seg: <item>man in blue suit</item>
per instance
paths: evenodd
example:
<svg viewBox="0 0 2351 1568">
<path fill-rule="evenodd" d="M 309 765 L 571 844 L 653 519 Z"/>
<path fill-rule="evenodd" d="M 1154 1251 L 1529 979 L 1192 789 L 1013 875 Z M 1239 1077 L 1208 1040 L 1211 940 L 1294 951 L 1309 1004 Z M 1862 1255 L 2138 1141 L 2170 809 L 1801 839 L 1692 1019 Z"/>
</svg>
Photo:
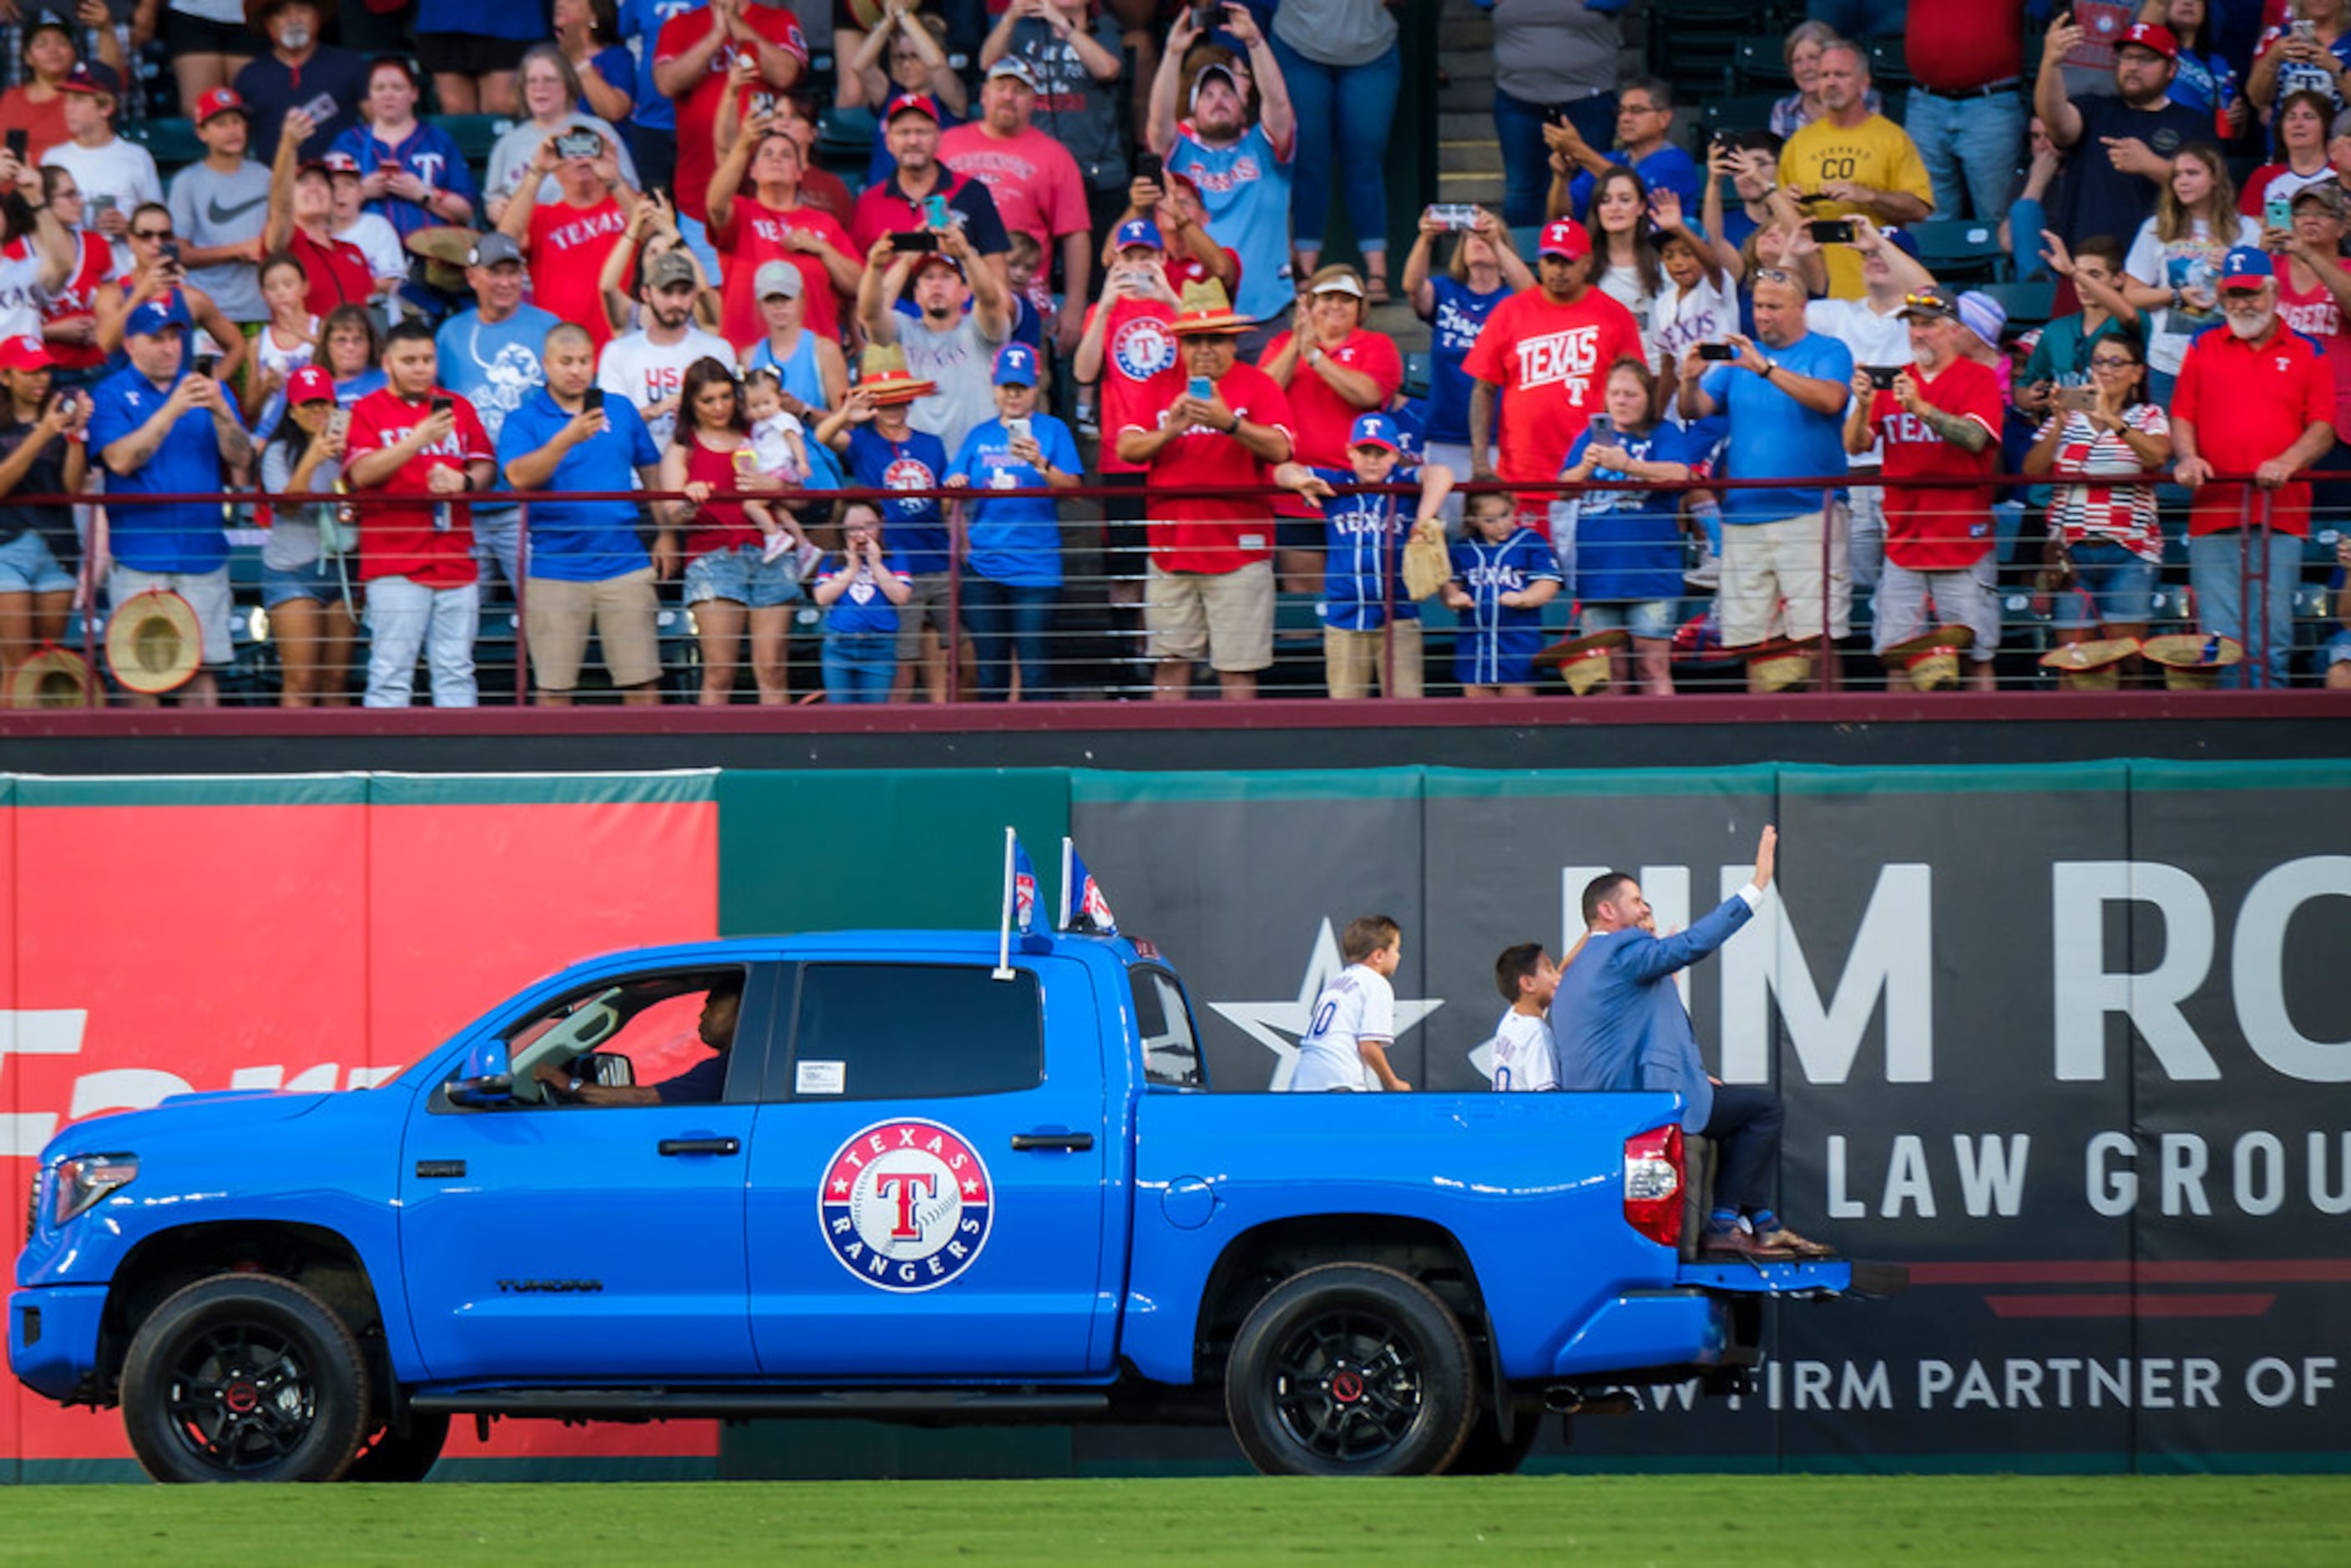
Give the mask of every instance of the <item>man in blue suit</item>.
<svg viewBox="0 0 2351 1568">
<path fill-rule="evenodd" d="M 1785 1110 L 1778 1095 L 1766 1087 L 1720 1084 L 1707 1074 L 1688 1014 L 1673 982 L 1674 974 L 1714 952 L 1751 918 L 1770 886 L 1775 860 L 1776 828 L 1762 830 L 1751 881 L 1687 930 L 1661 939 L 1654 935 L 1652 910 L 1633 876 L 1609 872 L 1588 883 L 1581 901 L 1588 934 L 1562 976 L 1551 1008 L 1561 1089 L 1600 1091 L 1660 1090 L 1679 1093 L 1685 1100 L 1684 1130 L 1713 1140 L 1720 1148 L 1715 1199 L 1704 1234 L 1704 1249 L 1761 1258 L 1823 1257 L 1834 1249 L 1801 1237 L 1779 1222 L 1769 1203 Z M 1743 1212 L 1753 1228 L 1751 1234 L 1739 1224 Z"/>
</svg>

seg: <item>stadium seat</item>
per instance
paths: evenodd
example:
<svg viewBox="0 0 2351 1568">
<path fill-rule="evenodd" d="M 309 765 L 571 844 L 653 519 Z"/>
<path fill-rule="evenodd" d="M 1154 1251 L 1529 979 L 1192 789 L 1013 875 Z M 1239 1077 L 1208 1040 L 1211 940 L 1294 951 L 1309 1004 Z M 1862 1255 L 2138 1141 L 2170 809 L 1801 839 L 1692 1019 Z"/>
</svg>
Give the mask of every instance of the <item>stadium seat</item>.
<svg viewBox="0 0 2351 1568">
<path fill-rule="evenodd" d="M 1741 133 L 1768 129 L 1772 108 L 1785 92 L 1756 92 L 1711 98 L 1704 105 L 1700 119 L 1704 141 L 1709 141 L 1718 132 Z"/>
<path fill-rule="evenodd" d="M 1406 396 L 1417 398 L 1426 397 L 1428 393 L 1433 366 L 1433 357 L 1428 351 L 1419 350 L 1405 354 L 1403 391 Z"/>
<path fill-rule="evenodd" d="M 1918 247 L 1918 260 L 1945 283 L 1990 282 L 1996 279 L 2004 267 L 2005 257 L 1994 222 L 1970 219 L 1929 220 L 1905 227 Z"/>
<path fill-rule="evenodd" d="M 2053 318 L 2056 289 L 2053 282 L 2043 279 L 2025 282 L 1996 282 L 1983 286 L 1983 291 L 2000 303 L 2006 313 L 2011 329 L 2017 329 L 2043 325 Z"/>
<path fill-rule="evenodd" d="M 1869 55 L 1873 81 L 1891 99 L 1892 89 L 1909 86 L 1913 79 L 1907 64 L 1904 39 L 1899 37 L 1885 37 L 1866 40 L 1865 46 Z"/>
<path fill-rule="evenodd" d="M 516 124 L 511 117 L 480 114 L 444 114 L 436 117 L 435 123 L 452 137 L 469 163 L 478 167 L 486 163 L 496 141 Z"/>
<path fill-rule="evenodd" d="M 870 160 L 879 122 L 870 110 L 827 108 L 819 115 L 817 150 L 820 162 L 827 167 L 852 162 L 862 169 Z"/>
<path fill-rule="evenodd" d="M 1740 91 L 1748 92 L 1771 87 L 1782 97 L 1794 85 L 1786 67 L 1783 42 L 1780 37 L 1750 36 L 1739 37 L 1734 47 L 1734 78 Z"/>
<path fill-rule="evenodd" d="M 149 119 L 123 123 L 119 132 L 123 138 L 146 148 L 165 177 L 178 169 L 204 159 L 205 148 L 196 136 L 193 122 L 184 119 Z"/>
</svg>

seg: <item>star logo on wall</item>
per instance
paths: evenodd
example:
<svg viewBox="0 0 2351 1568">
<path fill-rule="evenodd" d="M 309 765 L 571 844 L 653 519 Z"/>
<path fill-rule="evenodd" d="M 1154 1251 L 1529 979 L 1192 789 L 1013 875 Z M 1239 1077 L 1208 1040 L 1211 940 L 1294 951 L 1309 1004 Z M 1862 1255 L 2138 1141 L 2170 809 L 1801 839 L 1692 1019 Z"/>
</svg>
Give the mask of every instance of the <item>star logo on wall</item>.
<svg viewBox="0 0 2351 1568">
<path fill-rule="evenodd" d="M 1271 1051 L 1277 1059 L 1269 1088 L 1276 1092 L 1286 1090 L 1294 1072 L 1299 1051 L 1298 1040 L 1308 1030 L 1312 1009 L 1324 986 L 1346 967 L 1332 923 L 1326 917 L 1322 924 L 1296 998 L 1289 1001 L 1210 1002 L 1208 1007 Z M 1407 999 L 1398 997 L 1395 1003 L 1395 1021 L 1398 1040 L 1445 1004 L 1442 999 Z"/>
</svg>

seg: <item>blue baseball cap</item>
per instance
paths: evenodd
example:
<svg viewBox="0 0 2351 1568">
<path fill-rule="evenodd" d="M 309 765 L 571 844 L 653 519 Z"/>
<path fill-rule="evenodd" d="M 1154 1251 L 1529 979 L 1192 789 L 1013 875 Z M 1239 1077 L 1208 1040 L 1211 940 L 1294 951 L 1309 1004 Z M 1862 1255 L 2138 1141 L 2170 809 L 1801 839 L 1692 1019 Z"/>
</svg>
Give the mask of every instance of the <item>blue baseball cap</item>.
<svg viewBox="0 0 2351 1568">
<path fill-rule="evenodd" d="M 1886 226 L 1880 229 L 1881 235 L 1914 260 L 1918 259 L 1920 253 L 1918 241 L 1906 230 L 1898 226 Z"/>
<path fill-rule="evenodd" d="M 2256 289 L 2275 277 L 2273 262 L 2267 252 L 2257 247 L 2239 246 L 2229 251 L 2223 262 L 2218 287 L 2223 291 Z"/>
<path fill-rule="evenodd" d="M 1007 343 L 996 357 L 992 379 L 995 385 L 1035 386 L 1038 382 L 1039 370 L 1036 351 L 1024 342 Z"/>
<path fill-rule="evenodd" d="M 170 302 L 154 299 L 145 301 L 129 314 L 124 328 L 126 335 L 155 335 L 172 329 L 186 329 L 192 323 L 183 301 L 176 294 Z"/>
<path fill-rule="evenodd" d="M 1122 224 L 1116 233 L 1116 249 L 1123 250 L 1134 246 L 1145 246 L 1155 249 L 1165 250 L 1164 238 L 1154 222 L 1146 218 L 1135 218 Z"/>
<path fill-rule="evenodd" d="M 1405 443 L 1395 420 L 1384 412 L 1372 412 L 1358 416 L 1352 425 L 1349 442 L 1350 447 L 1367 445 L 1383 447 L 1400 455 L 1405 452 Z"/>
</svg>

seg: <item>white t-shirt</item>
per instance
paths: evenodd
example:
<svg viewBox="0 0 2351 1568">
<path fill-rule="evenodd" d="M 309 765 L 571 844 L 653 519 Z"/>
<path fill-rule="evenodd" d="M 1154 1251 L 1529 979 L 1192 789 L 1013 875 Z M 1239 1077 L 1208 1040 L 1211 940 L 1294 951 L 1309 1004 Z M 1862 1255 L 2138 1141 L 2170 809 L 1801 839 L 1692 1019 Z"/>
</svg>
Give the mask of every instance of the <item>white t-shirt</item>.
<svg viewBox="0 0 2351 1568">
<path fill-rule="evenodd" d="M 1363 1041 L 1388 1045 L 1395 1038 L 1393 989 L 1387 979 L 1363 964 L 1351 965 L 1324 987 L 1316 1002 L 1308 1033 L 1302 1037 L 1290 1090 L 1293 1092 L 1322 1092 L 1337 1089 L 1367 1090 L 1373 1087 L 1372 1076 L 1357 1050 Z"/>
<path fill-rule="evenodd" d="M 1711 271 L 1687 292 L 1668 281 L 1666 290 L 1656 298 L 1651 307 L 1649 340 L 1655 343 L 1661 362 L 1677 366 L 1694 344 L 1723 341 L 1727 334 L 1739 329 L 1739 311 L 1736 300 L 1725 294 Z"/>
<path fill-rule="evenodd" d="M 83 195 L 87 222 L 95 230 L 99 214 L 89 198 L 110 195 L 126 219 L 140 204 L 165 200 L 155 160 L 146 148 L 118 136 L 93 149 L 69 141 L 50 148 L 41 158 L 41 164 L 68 168 Z M 117 267 L 127 269 L 135 264 L 126 241 L 115 243 Z"/>
<path fill-rule="evenodd" d="M 722 340 L 688 324 L 678 342 L 665 346 L 653 343 L 643 329 L 614 339 L 605 347 L 599 362 L 598 385 L 610 395 L 625 396 L 646 419 L 648 431 L 658 447 L 670 442 L 675 423 L 674 411 L 656 416 L 648 412 L 653 405 L 679 396 L 686 370 L 696 361 L 708 356 L 731 369 L 736 363 L 732 348 Z"/>
<path fill-rule="evenodd" d="M 1807 329 L 1836 340 L 1850 349 L 1855 366 L 1906 366 L 1914 362 L 1907 323 L 1901 319 L 1898 303 L 1894 312 L 1880 316 L 1864 298 L 1813 300 L 1805 307 Z M 1875 439 L 1867 453 L 1849 456 L 1849 466 L 1876 470 L 1882 465 L 1883 439 Z"/>
<path fill-rule="evenodd" d="M 797 484 L 807 477 L 794 460 L 793 450 L 787 439 L 788 434 L 805 438 L 806 428 L 802 422 L 787 411 L 779 411 L 767 418 L 752 422 L 750 429 L 751 448 L 759 472 Z"/>
<path fill-rule="evenodd" d="M 1597 290 L 1623 304 L 1633 316 L 1639 328 L 1645 355 L 1653 372 L 1662 371 L 1659 345 L 1654 328 L 1655 298 L 1646 291 L 1640 271 L 1636 267 L 1610 266 L 1602 269 L 1596 280 Z"/>
<path fill-rule="evenodd" d="M 1493 1044 L 1492 1086 L 1497 1092 L 1556 1090 L 1558 1086 L 1555 1049 L 1552 1031 L 1545 1017 L 1523 1014 L 1513 1009 L 1506 1010 L 1498 1025 Z"/>
<path fill-rule="evenodd" d="M 18 337 L 40 337 L 44 329 L 43 306 L 47 298 L 38 284 L 42 265 L 37 255 L 31 254 L 27 246 L 27 254 L 18 256 L 0 256 L 0 339 Z"/>
</svg>

